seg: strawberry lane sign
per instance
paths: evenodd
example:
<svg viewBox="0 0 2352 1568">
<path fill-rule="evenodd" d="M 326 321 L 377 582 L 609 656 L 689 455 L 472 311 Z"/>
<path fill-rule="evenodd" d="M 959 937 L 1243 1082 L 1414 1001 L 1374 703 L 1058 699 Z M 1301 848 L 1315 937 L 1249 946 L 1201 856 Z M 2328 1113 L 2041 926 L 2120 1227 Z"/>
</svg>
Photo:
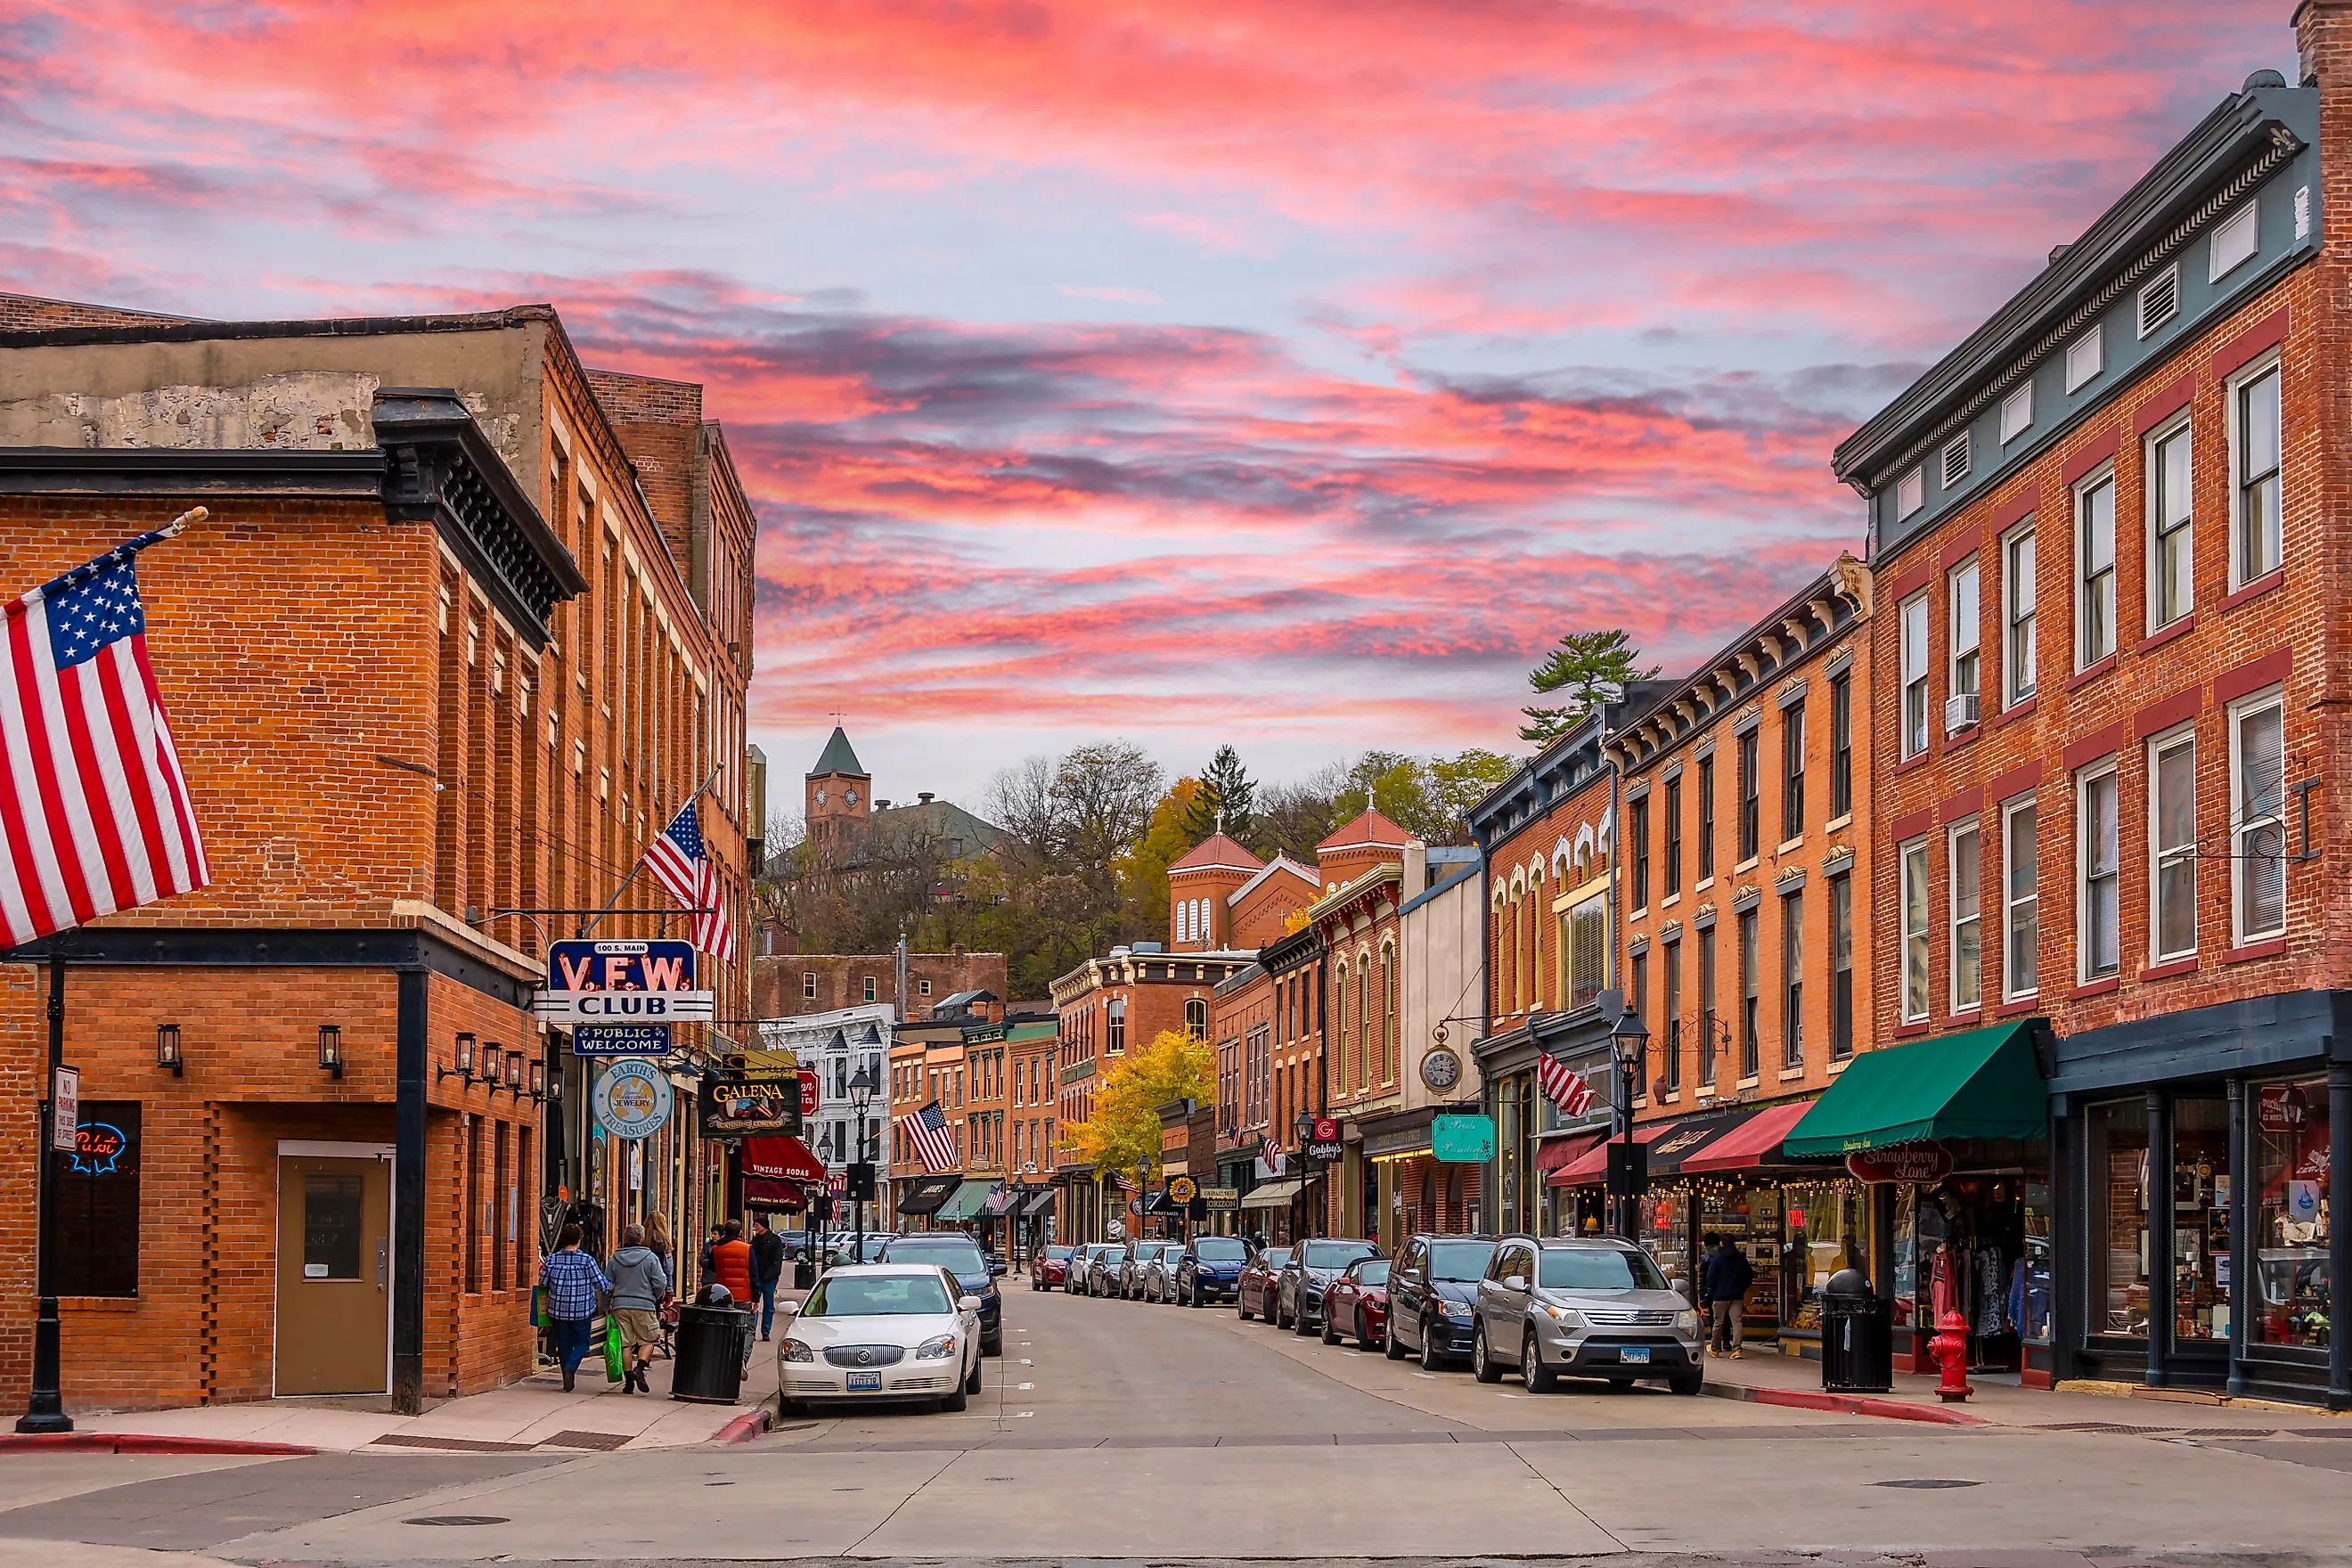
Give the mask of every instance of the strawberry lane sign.
<svg viewBox="0 0 2352 1568">
<path fill-rule="evenodd" d="M 1948 1175 L 1954 1168 L 1954 1157 L 1939 1143 L 1919 1143 L 1845 1155 L 1846 1169 L 1853 1177 L 1865 1183 L 1935 1183 Z"/>
</svg>

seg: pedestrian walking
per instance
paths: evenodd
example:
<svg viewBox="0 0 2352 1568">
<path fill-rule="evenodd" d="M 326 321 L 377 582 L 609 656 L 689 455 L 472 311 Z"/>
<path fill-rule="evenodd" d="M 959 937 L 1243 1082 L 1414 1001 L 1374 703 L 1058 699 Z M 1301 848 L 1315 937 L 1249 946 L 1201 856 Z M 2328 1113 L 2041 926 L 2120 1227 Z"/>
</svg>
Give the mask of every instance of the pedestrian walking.
<svg viewBox="0 0 2352 1568">
<path fill-rule="evenodd" d="M 677 1286 L 679 1279 L 675 1246 L 667 1216 L 658 1210 L 648 1217 L 646 1245 L 661 1260 L 664 1276 L 668 1284 L 657 1309 L 657 1317 L 661 1331 L 660 1351 L 666 1360 L 673 1354 L 672 1335 L 677 1319 Z"/>
<path fill-rule="evenodd" d="M 662 1340 L 659 1308 L 671 1288 L 659 1257 L 646 1243 L 645 1228 L 632 1224 L 623 1231 L 623 1245 L 610 1258 L 611 1309 L 618 1324 L 624 1349 L 624 1392 L 650 1392 L 646 1376 L 653 1347 Z"/>
<path fill-rule="evenodd" d="M 1710 1232 L 1704 1239 L 1709 1250 L 1701 1269 L 1700 1305 L 1710 1316 L 1710 1354 L 1743 1359 L 1745 1295 L 1756 1279 L 1752 1266 L 1731 1237 Z"/>
<path fill-rule="evenodd" d="M 743 1239 L 741 1221 L 730 1219 L 723 1223 L 710 1250 L 710 1276 L 726 1288 L 736 1304 L 748 1307 L 756 1299 L 751 1247 Z"/>
<path fill-rule="evenodd" d="M 699 1272 L 701 1279 L 707 1281 L 712 1278 L 714 1249 L 724 1237 L 726 1226 L 715 1222 L 710 1228 L 710 1233 L 701 1248 L 699 1258 Z"/>
<path fill-rule="evenodd" d="M 785 1244 L 773 1229 L 771 1216 L 763 1213 L 755 1215 L 751 1241 L 754 1279 L 761 1308 L 760 1340 L 770 1341 L 777 1291 L 780 1288 L 785 1258 Z"/>
<path fill-rule="evenodd" d="M 567 1223 L 559 1234 L 558 1249 L 542 1259 L 539 1282 L 547 1289 L 547 1301 L 564 1391 L 573 1391 L 577 1369 L 592 1344 L 591 1327 L 601 1300 L 612 1290 L 612 1282 L 593 1258 L 580 1249 L 584 1231 L 578 1223 Z"/>
</svg>

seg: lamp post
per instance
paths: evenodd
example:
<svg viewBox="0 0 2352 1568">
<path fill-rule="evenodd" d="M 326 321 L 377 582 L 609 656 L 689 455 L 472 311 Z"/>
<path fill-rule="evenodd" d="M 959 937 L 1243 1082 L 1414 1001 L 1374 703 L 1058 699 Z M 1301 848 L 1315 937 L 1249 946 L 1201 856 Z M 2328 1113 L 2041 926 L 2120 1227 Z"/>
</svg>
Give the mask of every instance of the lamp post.
<svg viewBox="0 0 2352 1568">
<path fill-rule="evenodd" d="M 1648 1032 L 1634 1011 L 1629 1008 L 1621 1014 L 1611 1028 L 1610 1036 L 1617 1064 L 1620 1092 L 1618 1108 L 1623 1152 L 1622 1168 L 1625 1191 L 1620 1194 L 1616 1225 L 1620 1235 L 1629 1240 L 1637 1240 L 1632 1176 L 1634 1150 L 1633 1118 L 1635 1085 L 1645 1053 Z"/>
<path fill-rule="evenodd" d="M 867 1109 L 877 1086 L 870 1064 L 861 1063 L 850 1080 L 849 1090 L 856 1124 L 856 1159 L 853 1165 L 850 1185 L 854 1194 L 861 1190 L 859 1167 L 866 1164 L 867 1145 Z M 863 1213 L 864 1198 L 853 1197 L 856 1240 L 853 1260 L 863 1264 Z"/>
<path fill-rule="evenodd" d="M 1302 1110 L 1297 1117 L 1294 1129 L 1297 1141 L 1300 1190 L 1293 1199 L 1297 1217 L 1294 1240 L 1303 1240 L 1307 1231 L 1313 1228 L 1312 1211 L 1307 1203 L 1305 1184 L 1309 1175 L 1307 1147 L 1313 1136 L 1315 1118 L 1311 1112 Z"/>
</svg>

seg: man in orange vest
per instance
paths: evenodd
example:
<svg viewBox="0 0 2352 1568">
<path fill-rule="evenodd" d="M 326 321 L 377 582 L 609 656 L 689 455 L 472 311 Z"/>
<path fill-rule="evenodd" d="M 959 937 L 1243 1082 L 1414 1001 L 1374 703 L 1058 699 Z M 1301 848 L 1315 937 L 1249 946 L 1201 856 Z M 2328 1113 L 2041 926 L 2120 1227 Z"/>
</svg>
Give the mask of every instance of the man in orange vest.
<svg viewBox="0 0 2352 1568">
<path fill-rule="evenodd" d="M 743 1237 L 741 1220 L 730 1218 L 723 1223 L 720 1237 L 711 1248 L 711 1269 L 714 1279 L 727 1290 L 738 1310 L 747 1314 L 747 1326 L 741 1336 L 744 1374 L 748 1374 L 756 1322 L 758 1299 L 754 1281 L 753 1251 Z"/>
</svg>

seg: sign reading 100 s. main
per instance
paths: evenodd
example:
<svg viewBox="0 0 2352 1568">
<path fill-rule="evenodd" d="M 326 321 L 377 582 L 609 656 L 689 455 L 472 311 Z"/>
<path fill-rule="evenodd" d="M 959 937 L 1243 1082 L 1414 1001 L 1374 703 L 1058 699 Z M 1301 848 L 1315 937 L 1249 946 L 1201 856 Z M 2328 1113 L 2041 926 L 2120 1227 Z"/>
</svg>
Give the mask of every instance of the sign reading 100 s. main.
<svg viewBox="0 0 2352 1568">
<path fill-rule="evenodd" d="M 667 1041 L 654 1042 L 649 1031 L 677 1022 L 708 1022 L 712 1016 L 713 992 L 694 989 L 696 953 L 690 942 L 679 941 L 567 941 L 549 944 L 549 987 L 534 994 L 534 1015 L 541 1023 L 575 1026 L 575 1048 L 587 1055 L 593 1047 L 578 1038 L 584 1034 L 593 1041 L 601 1028 L 636 1047 L 610 1054 L 665 1054 Z"/>
</svg>

